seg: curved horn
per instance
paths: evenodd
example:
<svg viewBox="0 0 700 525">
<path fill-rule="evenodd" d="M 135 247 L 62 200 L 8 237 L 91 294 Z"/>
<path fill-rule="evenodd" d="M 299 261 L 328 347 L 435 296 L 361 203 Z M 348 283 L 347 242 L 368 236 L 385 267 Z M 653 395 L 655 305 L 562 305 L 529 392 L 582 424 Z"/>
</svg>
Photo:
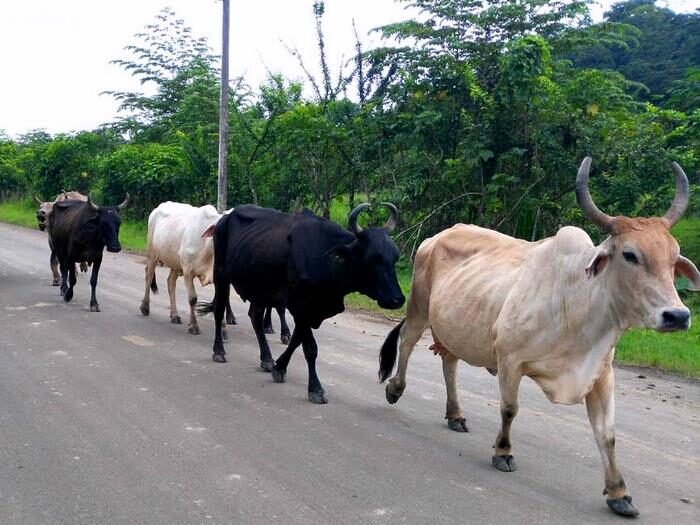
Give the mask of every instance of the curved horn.
<svg viewBox="0 0 700 525">
<path fill-rule="evenodd" d="M 588 155 L 582 162 L 578 171 L 576 182 L 576 195 L 577 201 L 583 212 L 585 217 L 605 231 L 611 231 L 614 219 L 608 215 L 600 211 L 594 203 L 589 191 L 588 184 L 588 179 L 592 158 Z"/>
<path fill-rule="evenodd" d="M 96 205 L 91 199 L 90 193 L 89 195 L 88 193 L 87 203 L 93 210 L 97 211 L 99 210 L 99 206 Z"/>
<path fill-rule="evenodd" d="M 34 198 L 36 202 L 40 205 L 44 202 L 37 196 L 35 195 L 34 194 Z"/>
<path fill-rule="evenodd" d="M 397 224 L 399 215 L 396 206 L 389 202 L 381 202 L 380 204 L 388 208 L 390 212 L 390 215 L 385 224 L 384 227 L 390 233 L 395 229 Z"/>
<path fill-rule="evenodd" d="M 353 209 L 350 213 L 348 219 L 348 226 L 351 231 L 356 235 L 357 235 L 362 231 L 361 227 L 357 225 L 357 219 L 360 213 L 365 209 L 372 206 L 368 203 L 362 203 Z"/>
<path fill-rule="evenodd" d="M 689 203 L 689 183 L 686 175 L 680 166 L 676 162 L 672 162 L 671 167 L 675 175 L 676 181 L 676 189 L 674 199 L 669 209 L 663 217 L 669 222 L 669 227 L 672 227 L 681 217 L 684 213 Z"/>
<path fill-rule="evenodd" d="M 123 202 L 116 207 L 120 210 L 121 210 L 127 207 L 130 201 L 130 196 L 128 192 L 126 192 L 125 198 Z"/>
</svg>

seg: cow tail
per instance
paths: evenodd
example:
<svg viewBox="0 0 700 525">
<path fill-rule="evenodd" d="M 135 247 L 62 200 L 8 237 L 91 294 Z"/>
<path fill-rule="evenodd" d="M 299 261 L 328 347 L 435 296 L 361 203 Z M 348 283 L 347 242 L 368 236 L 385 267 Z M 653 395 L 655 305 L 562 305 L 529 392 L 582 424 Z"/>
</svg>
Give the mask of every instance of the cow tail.
<svg viewBox="0 0 700 525">
<path fill-rule="evenodd" d="M 379 359 L 380 366 L 379 371 L 379 378 L 382 383 L 388 378 L 392 371 L 396 362 L 398 342 L 400 331 L 406 320 L 405 317 L 400 323 L 389 332 L 380 350 Z"/>
<path fill-rule="evenodd" d="M 154 271 L 152 280 L 150 286 L 152 293 L 157 294 L 159 291 L 156 280 L 156 275 L 155 271 Z"/>
<path fill-rule="evenodd" d="M 225 268 L 226 242 L 228 238 L 228 222 L 225 215 L 216 225 L 213 242 L 214 246 L 214 259 L 213 263 L 214 267 L 214 287 L 215 291 L 214 296 L 211 302 L 198 302 L 196 310 L 199 315 L 203 316 L 215 312 L 218 296 L 217 290 L 221 281 L 226 279 L 223 273 Z"/>
<path fill-rule="evenodd" d="M 215 299 L 210 302 L 198 302 L 196 306 L 196 311 L 200 316 L 204 316 L 215 311 Z"/>
</svg>

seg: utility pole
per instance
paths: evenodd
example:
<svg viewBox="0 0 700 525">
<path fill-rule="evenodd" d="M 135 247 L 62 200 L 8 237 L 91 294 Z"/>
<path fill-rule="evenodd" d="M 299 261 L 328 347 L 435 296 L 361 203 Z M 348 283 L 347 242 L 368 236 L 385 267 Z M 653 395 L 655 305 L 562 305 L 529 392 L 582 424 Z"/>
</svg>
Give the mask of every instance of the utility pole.
<svg viewBox="0 0 700 525">
<path fill-rule="evenodd" d="M 229 89 L 229 0 L 222 0 L 223 6 L 222 35 L 221 85 L 220 98 L 219 139 L 218 166 L 218 188 L 217 207 L 219 212 L 223 213 L 227 208 L 228 142 L 228 111 Z"/>
</svg>

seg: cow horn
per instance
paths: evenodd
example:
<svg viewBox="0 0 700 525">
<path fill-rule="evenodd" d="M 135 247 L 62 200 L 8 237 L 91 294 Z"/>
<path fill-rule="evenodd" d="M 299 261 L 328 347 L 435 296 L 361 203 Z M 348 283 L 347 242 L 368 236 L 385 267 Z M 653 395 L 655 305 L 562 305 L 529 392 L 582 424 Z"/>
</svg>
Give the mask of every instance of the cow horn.
<svg viewBox="0 0 700 525">
<path fill-rule="evenodd" d="M 395 229 L 397 224 L 399 215 L 396 206 L 389 202 L 383 202 L 379 203 L 389 209 L 390 215 L 385 224 L 384 227 L 390 233 Z"/>
<path fill-rule="evenodd" d="M 608 232 L 612 230 L 614 219 L 608 215 L 600 211 L 594 203 L 589 191 L 588 182 L 590 167 L 592 160 L 591 156 L 587 156 L 582 162 L 578 171 L 576 182 L 576 195 L 577 201 L 583 212 L 585 217 L 604 230 Z"/>
<path fill-rule="evenodd" d="M 348 226 L 351 231 L 357 236 L 363 229 L 357 224 L 357 219 L 360 213 L 365 209 L 372 206 L 368 203 L 362 203 L 356 207 L 350 212 L 348 220 Z"/>
<path fill-rule="evenodd" d="M 676 181 L 676 189 L 674 199 L 669 209 L 663 217 L 669 222 L 669 227 L 672 227 L 683 215 L 689 203 L 689 183 L 686 175 L 681 167 L 676 162 L 672 162 L 671 167 L 675 175 Z"/>
<path fill-rule="evenodd" d="M 117 208 L 120 210 L 121 210 L 127 207 L 130 201 L 130 196 L 128 192 L 126 192 L 125 198 L 123 202 L 120 204 L 119 204 Z"/>
<path fill-rule="evenodd" d="M 100 210 L 99 209 L 99 205 L 98 207 L 91 199 L 91 197 L 89 193 L 88 195 L 87 202 L 90 207 L 96 211 Z"/>
<path fill-rule="evenodd" d="M 41 205 L 43 202 L 39 197 L 35 195 L 34 198 L 39 205 Z"/>
</svg>

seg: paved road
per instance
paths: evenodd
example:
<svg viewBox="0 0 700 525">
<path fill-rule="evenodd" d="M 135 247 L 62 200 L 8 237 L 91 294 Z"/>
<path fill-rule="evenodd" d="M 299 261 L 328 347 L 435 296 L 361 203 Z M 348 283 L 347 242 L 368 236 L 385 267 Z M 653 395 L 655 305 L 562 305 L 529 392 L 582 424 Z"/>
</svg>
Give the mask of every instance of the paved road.
<svg viewBox="0 0 700 525">
<path fill-rule="evenodd" d="M 162 292 L 153 298 L 150 319 L 138 313 L 143 286 L 143 258 L 128 253 L 106 254 L 98 290 L 102 313 L 89 313 L 89 280 L 81 274 L 73 303 L 64 304 L 50 281 L 45 234 L 0 224 L 0 524 L 68 523 L 421 524 L 622 523 L 605 508 L 601 466 L 583 406 L 552 406 L 533 383 L 525 380 L 521 389 L 521 411 L 514 425 L 514 444 L 520 470 L 506 475 L 490 467 L 491 447 L 499 425 L 497 383 L 486 371 L 460 366 L 461 397 L 472 432 L 463 435 L 448 430 L 442 419 L 445 399 L 440 362 L 422 341 L 411 366 L 407 391 L 398 405 L 388 406 L 376 377 L 378 347 L 392 324 L 357 313 L 343 313 L 319 329 L 319 371 L 331 404 L 316 406 L 306 400 L 306 368 L 301 350 L 294 356 L 286 384 L 273 384 L 268 374 L 258 371 L 257 346 L 242 302 L 233 302 L 241 323 L 233 329 L 226 365 L 212 363 L 213 321 L 203 319 L 201 336 L 188 335 L 186 327 L 169 324 L 164 269 L 158 271 Z M 618 456 L 633 499 L 642 513 L 639 523 L 700 524 L 700 389 L 698 384 L 638 371 L 617 370 Z M 180 286 L 181 315 L 188 303 Z M 201 297 L 209 300 L 214 290 L 201 289 Z"/>
</svg>

